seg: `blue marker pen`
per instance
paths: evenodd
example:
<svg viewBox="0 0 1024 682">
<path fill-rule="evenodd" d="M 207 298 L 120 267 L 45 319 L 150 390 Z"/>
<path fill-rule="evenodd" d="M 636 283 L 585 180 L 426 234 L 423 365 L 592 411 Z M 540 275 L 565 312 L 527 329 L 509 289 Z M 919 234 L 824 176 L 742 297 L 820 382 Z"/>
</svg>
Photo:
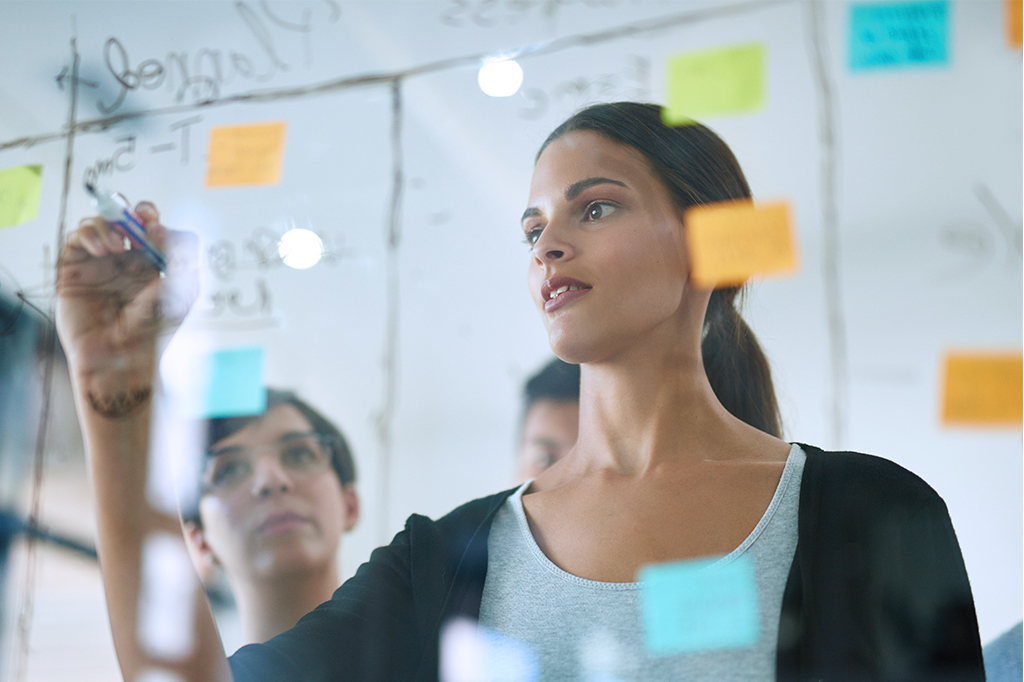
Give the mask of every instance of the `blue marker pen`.
<svg viewBox="0 0 1024 682">
<path fill-rule="evenodd" d="M 165 254 L 158 249 L 146 235 L 146 230 L 140 218 L 131 210 L 130 205 L 123 195 L 118 193 L 98 190 L 91 183 L 86 183 L 85 188 L 92 197 L 93 203 L 100 215 L 131 241 L 133 248 L 139 249 L 158 269 L 162 273 L 166 272 L 167 266 L 167 260 Z"/>
</svg>

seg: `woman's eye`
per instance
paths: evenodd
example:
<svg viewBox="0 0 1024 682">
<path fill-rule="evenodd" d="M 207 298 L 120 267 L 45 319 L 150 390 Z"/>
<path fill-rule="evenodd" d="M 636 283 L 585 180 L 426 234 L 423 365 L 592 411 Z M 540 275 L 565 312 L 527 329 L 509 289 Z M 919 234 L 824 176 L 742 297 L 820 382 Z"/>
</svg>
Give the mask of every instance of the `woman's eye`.
<svg viewBox="0 0 1024 682">
<path fill-rule="evenodd" d="M 303 445 L 299 445 L 288 449 L 281 454 L 281 461 L 284 466 L 293 469 L 304 469 L 309 468 L 318 463 L 321 458 L 320 453 L 311 446 Z"/>
<path fill-rule="evenodd" d="M 537 227 L 530 229 L 526 231 L 525 242 L 528 246 L 532 246 L 536 244 L 540 237 L 543 228 Z"/>
<path fill-rule="evenodd" d="M 587 206 L 585 213 L 585 220 L 589 221 L 593 221 L 608 217 L 610 215 L 618 208 L 615 205 L 603 202 L 595 202 Z"/>
<path fill-rule="evenodd" d="M 245 462 L 236 460 L 226 462 L 216 467 L 211 477 L 211 481 L 213 485 L 218 487 L 229 486 L 247 477 L 248 473 L 248 468 Z"/>
</svg>

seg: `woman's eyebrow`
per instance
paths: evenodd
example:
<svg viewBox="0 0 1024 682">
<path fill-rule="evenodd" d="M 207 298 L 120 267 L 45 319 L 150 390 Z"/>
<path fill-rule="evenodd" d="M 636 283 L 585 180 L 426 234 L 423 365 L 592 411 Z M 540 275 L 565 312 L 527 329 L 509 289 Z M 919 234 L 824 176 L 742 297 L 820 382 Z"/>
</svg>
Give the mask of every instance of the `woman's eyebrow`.
<svg viewBox="0 0 1024 682">
<path fill-rule="evenodd" d="M 628 186 L 623 182 L 603 177 L 590 177 L 574 183 L 565 190 L 564 194 L 566 201 L 572 201 L 582 192 L 589 187 L 600 184 L 614 184 L 628 189 Z"/>
<path fill-rule="evenodd" d="M 628 189 L 629 187 L 623 182 L 604 177 L 591 177 L 576 182 L 571 185 L 565 190 L 564 194 L 566 201 L 572 201 L 587 188 L 600 184 L 614 184 Z M 532 207 L 523 212 L 520 222 L 524 222 L 527 218 L 536 217 L 542 215 L 540 210 L 534 207 Z"/>
<path fill-rule="evenodd" d="M 277 439 L 278 442 L 286 442 L 292 440 L 296 440 L 318 435 L 316 431 L 291 431 L 281 435 Z"/>
<path fill-rule="evenodd" d="M 235 445 L 237 446 L 228 446 L 212 449 L 207 452 L 207 457 L 215 457 L 242 452 L 246 449 L 244 447 Z"/>
<path fill-rule="evenodd" d="M 520 221 L 521 223 L 528 218 L 535 217 L 542 215 L 540 210 L 534 207 L 530 207 L 525 210 L 522 216 Z"/>
</svg>

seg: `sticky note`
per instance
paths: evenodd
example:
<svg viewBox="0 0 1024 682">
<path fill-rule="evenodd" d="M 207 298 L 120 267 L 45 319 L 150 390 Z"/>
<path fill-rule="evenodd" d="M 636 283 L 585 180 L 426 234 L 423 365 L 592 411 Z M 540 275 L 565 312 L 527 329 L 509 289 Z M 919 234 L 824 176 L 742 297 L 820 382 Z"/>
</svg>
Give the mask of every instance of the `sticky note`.
<svg viewBox="0 0 1024 682">
<path fill-rule="evenodd" d="M 280 182 L 283 159 L 286 128 L 286 122 L 265 123 L 215 127 L 211 130 L 209 148 L 206 187 L 215 187 L 274 184 Z"/>
<path fill-rule="evenodd" d="M 1021 352 L 999 353 L 967 352 L 949 352 L 945 358 L 942 410 L 942 418 L 945 425 L 960 426 L 1020 426 L 1024 413 L 1024 356 Z"/>
<path fill-rule="evenodd" d="M 760 635 L 759 614 L 756 579 L 753 561 L 747 555 L 741 555 L 731 562 L 719 564 L 721 557 L 649 565 L 642 568 L 637 577 L 642 584 L 640 595 L 641 617 L 647 649 L 653 656 L 722 649 L 749 647 L 756 643 Z"/>
<path fill-rule="evenodd" d="M 849 28 L 849 66 L 854 71 L 892 67 L 903 67 L 917 65 L 943 65 L 947 63 L 948 23 L 948 6 L 945 0 L 940 1 L 892 4 L 856 4 L 851 6 Z"/>
<path fill-rule="evenodd" d="M 446 682 L 538 682 L 540 678 L 538 657 L 526 644 L 505 636 L 463 616 L 449 620 L 442 629 L 440 640 L 440 679 Z"/>
<path fill-rule="evenodd" d="M 209 359 L 209 370 L 202 417 L 212 418 L 244 415 L 259 414 L 266 410 L 266 393 L 264 381 L 264 352 L 262 347 L 248 347 L 213 351 Z"/>
<path fill-rule="evenodd" d="M 0 228 L 16 226 L 35 219 L 38 215 L 41 198 L 42 185 L 41 176 L 43 167 L 39 165 L 22 165 L 0 170 Z"/>
<path fill-rule="evenodd" d="M 747 199 L 691 207 L 687 210 L 684 217 L 692 280 L 700 287 L 735 286 L 755 275 L 775 275 L 795 272 L 798 262 L 789 206 L 785 201 L 756 205 Z"/>
<path fill-rule="evenodd" d="M 694 117 L 705 117 L 750 112 L 762 107 L 765 97 L 765 50 L 763 45 L 756 43 L 672 56 L 667 68 L 666 104 L 662 112 L 663 123 L 671 126 L 692 124 Z"/>
<path fill-rule="evenodd" d="M 1004 10 L 1006 25 L 1006 39 L 1010 46 L 1014 48 L 1022 48 L 1022 33 L 1024 33 L 1024 0 L 1004 0 Z"/>
</svg>

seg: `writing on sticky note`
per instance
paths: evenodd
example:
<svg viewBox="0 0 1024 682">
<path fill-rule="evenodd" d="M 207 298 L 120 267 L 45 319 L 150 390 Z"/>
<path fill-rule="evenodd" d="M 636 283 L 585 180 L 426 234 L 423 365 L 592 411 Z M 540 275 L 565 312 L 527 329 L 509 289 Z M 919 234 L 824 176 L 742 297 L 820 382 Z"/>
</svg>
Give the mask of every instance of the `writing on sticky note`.
<svg viewBox="0 0 1024 682">
<path fill-rule="evenodd" d="M 264 381 L 264 351 L 262 347 L 224 349 L 215 351 L 209 357 L 207 381 L 202 414 L 203 418 L 215 418 L 244 415 L 261 414 L 266 408 L 266 393 Z"/>
<path fill-rule="evenodd" d="M 639 570 L 637 578 L 642 584 L 640 595 L 642 619 L 647 650 L 654 656 L 722 649 L 750 647 L 756 643 L 760 635 L 759 612 L 755 568 L 749 556 L 741 555 L 732 561 L 723 564 L 720 557 L 688 561 L 648 565 Z"/>
<path fill-rule="evenodd" d="M 779 275 L 794 272 L 798 263 L 796 245 L 791 222 L 789 206 L 785 201 L 756 205 L 747 199 L 690 207 L 684 217 L 692 280 L 699 287 L 711 288 L 739 285 L 754 275 Z"/>
<path fill-rule="evenodd" d="M 1021 352 L 998 353 L 964 352 L 949 352 L 945 358 L 942 417 L 945 424 L 953 426 L 1013 426 L 1021 424 L 1024 411 L 1024 356 Z"/>
<path fill-rule="evenodd" d="M 206 187 L 215 187 L 274 184 L 280 181 L 283 161 L 286 126 L 285 121 L 264 123 L 215 127 L 211 130 L 209 148 Z"/>
<path fill-rule="evenodd" d="M 1021 48 L 1024 31 L 1024 0 L 1004 0 L 1004 11 L 1006 26 L 1006 38 L 1009 45 L 1014 48 Z"/>
<path fill-rule="evenodd" d="M 849 62 L 851 70 L 860 70 L 918 65 L 942 65 L 947 63 L 948 23 L 948 6 L 945 0 L 940 1 L 893 4 L 856 4 L 851 6 L 849 41 Z"/>
<path fill-rule="evenodd" d="M 0 228 L 11 227 L 31 221 L 38 216 L 42 189 L 42 165 L 23 165 L 0 170 Z"/>
<path fill-rule="evenodd" d="M 749 112 L 760 109 L 765 99 L 765 50 L 763 45 L 755 43 L 672 56 L 668 64 L 667 73 L 666 104 L 662 111 L 663 123 L 673 126 L 692 124 L 694 117 L 705 117 Z"/>
</svg>

